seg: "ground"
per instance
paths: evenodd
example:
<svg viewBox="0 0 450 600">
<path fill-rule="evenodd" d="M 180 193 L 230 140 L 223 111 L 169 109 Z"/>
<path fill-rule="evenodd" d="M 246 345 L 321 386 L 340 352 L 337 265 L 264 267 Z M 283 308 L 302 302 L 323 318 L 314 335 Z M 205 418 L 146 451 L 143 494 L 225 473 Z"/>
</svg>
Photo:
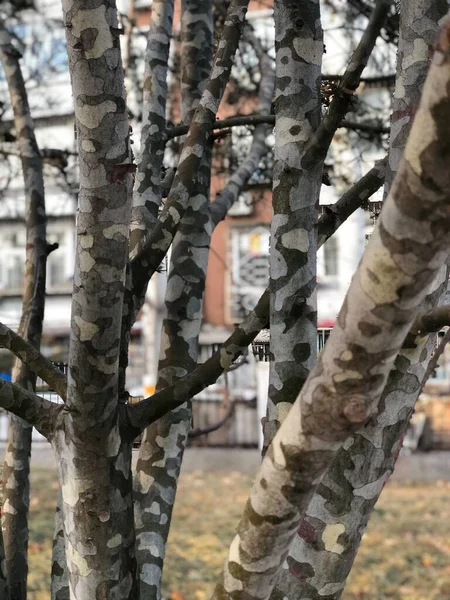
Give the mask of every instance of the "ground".
<svg viewBox="0 0 450 600">
<path fill-rule="evenodd" d="M 343 599 L 349 600 L 450 600 L 450 479 L 447 475 L 450 464 L 447 454 L 428 454 L 402 458 L 396 478 L 386 486 L 371 520 Z M 228 546 L 232 538 L 253 477 L 248 472 L 216 470 L 224 465 L 219 459 L 223 451 L 217 453 L 206 450 L 198 450 L 188 456 L 187 467 L 180 480 L 178 497 L 167 555 L 164 586 L 166 598 L 173 600 L 208 600 Z M 32 477 L 29 600 L 49 600 L 48 592 L 53 515 L 57 486 L 53 465 L 46 466 L 37 457 Z M 246 471 L 245 462 L 232 461 L 226 464 L 227 468 L 238 465 Z M 431 474 L 435 477 L 441 475 L 448 480 L 423 481 Z M 409 484 L 406 480 L 411 473 L 422 480 Z M 248 455 L 246 459 L 248 465 L 257 460 Z M 205 470 L 191 470 L 200 466 Z M 236 458 L 241 453 L 230 453 Z"/>
</svg>

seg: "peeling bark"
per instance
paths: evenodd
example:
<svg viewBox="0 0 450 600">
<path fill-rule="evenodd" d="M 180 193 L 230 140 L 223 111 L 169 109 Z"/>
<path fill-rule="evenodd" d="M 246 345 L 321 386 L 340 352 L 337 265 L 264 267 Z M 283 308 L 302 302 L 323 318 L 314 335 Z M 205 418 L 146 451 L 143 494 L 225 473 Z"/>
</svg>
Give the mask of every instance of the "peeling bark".
<svg viewBox="0 0 450 600">
<path fill-rule="evenodd" d="M 145 70 L 143 88 L 143 123 L 140 144 L 140 158 L 138 164 L 133 203 L 130 238 L 130 255 L 133 256 L 141 250 L 140 243 L 144 234 L 155 224 L 162 198 L 161 189 L 161 175 L 166 139 L 166 119 L 167 75 L 174 6 L 173 0 L 154 0 L 152 4 L 151 22 L 148 34 L 147 48 L 145 58 Z"/>
<path fill-rule="evenodd" d="M 273 216 L 271 225 L 270 280 L 270 348 L 271 356 L 267 413 L 264 423 L 264 453 L 283 419 L 287 408 L 290 408 L 316 360 L 317 339 L 316 272 L 318 204 L 321 184 L 322 162 L 317 162 L 308 169 L 300 168 L 307 142 L 320 123 L 321 103 L 320 89 L 323 42 L 319 0 L 304 0 L 299 4 L 286 0 L 277 0 L 274 5 L 276 57 L 275 121 L 275 158 L 273 178 Z"/>
<path fill-rule="evenodd" d="M 52 442 L 59 457 L 57 466 L 62 493 L 65 544 L 71 599 L 82 600 L 120 598 L 124 600 L 135 598 L 137 593 L 132 499 L 131 440 L 122 437 L 118 422 L 118 364 L 125 268 L 128 257 L 128 234 L 131 212 L 132 173 L 134 169 L 131 156 L 117 13 L 114 1 L 71 0 L 63 5 L 71 79 L 74 100 L 80 167 L 80 185 L 77 221 L 77 243 L 73 293 L 67 404 Z"/>
<path fill-rule="evenodd" d="M 388 192 L 399 166 L 410 130 L 413 119 L 419 104 L 425 79 L 430 63 L 431 53 L 438 29 L 438 22 L 446 14 L 448 7 L 446 0 L 410 0 L 402 3 L 400 17 L 396 83 L 393 101 L 391 123 L 389 159 L 386 176 L 385 197 Z"/>
<path fill-rule="evenodd" d="M 59 492 L 57 506 L 55 514 L 55 529 L 53 538 L 52 557 L 51 580 L 51 600 L 70 600 L 70 591 L 68 581 L 65 547 L 64 536 L 64 524 L 62 512 L 62 501 L 61 492 Z"/>
<path fill-rule="evenodd" d="M 378 414 L 371 419 L 362 430 L 350 437 L 339 451 L 317 489 L 302 521 L 272 596 L 272 600 L 284 598 L 299 598 L 337 600 L 341 597 L 369 518 L 383 488 L 394 468 L 413 409 L 422 385 L 422 380 L 435 345 L 435 335 L 427 336 L 417 336 L 412 342 L 407 339 L 396 359 L 381 397 Z M 420 309 L 425 311 L 433 307 L 444 295 L 447 288 L 448 277 L 445 266 L 434 285 L 435 289 L 428 295 Z"/>
<path fill-rule="evenodd" d="M 255 127 L 251 146 L 247 157 L 231 176 L 223 190 L 217 194 L 215 199 L 209 208 L 214 228 L 224 219 L 228 211 L 238 198 L 244 187 L 257 168 L 261 159 L 268 151 L 266 139 L 273 125 L 263 122 Z M 247 28 L 244 32 L 244 39 L 250 42 L 259 59 L 261 77 L 258 101 L 259 116 L 265 117 L 270 115 L 274 90 L 275 76 L 273 61 L 264 50 L 255 34 Z"/>
<path fill-rule="evenodd" d="M 232 0 L 228 9 L 221 40 L 215 58 L 212 72 L 191 123 L 187 137 L 184 143 L 178 166 L 171 189 L 160 217 L 144 245 L 142 252 L 132 260 L 131 265 L 133 298 L 132 303 L 133 307 L 123 327 L 124 331 L 128 331 L 143 301 L 148 281 L 159 266 L 173 240 L 174 236 L 193 191 L 195 183 L 195 174 L 199 168 L 205 145 L 210 136 L 221 99 L 230 74 L 231 68 L 243 26 L 248 0 Z"/>
<path fill-rule="evenodd" d="M 67 380 L 66 376 L 47 359 L 33 346 L 22 337 L 0 322 L 0 345 L 8 349 L 19 359 L 23 362 L 28 365 L 29 369 L 39 376 L 64 400 L 66 396 Z"/>
<path fill-rule="evenodd" d="M 19 62 L 20 55 L 12 44 L 10 36 L 3 23 L 0 23 L 0 58 L 6 77 L 14 118 L 14 125 L 17 133 L 25 191 L 26 248 L 25 277 L 21 320 L 19 326 L 19 335 L 33 347 L 39 350 L 44 312 L 47 250 L 46 237 L 46 218 L 42 161 L 35 137 L 24 81 Z M 4 503 L 2 521 L 9 593 L 12 600 L 26 600 L 28 532 L 29 478 L 32 426 L 16 416 L 20 411 L 36 420 L 37 416 L 32 408 L 24 407 L 24 403 L 12 386 L 7 391 L 3 385 L 5 397 L 1 400 L 4 407 L 14 401 L 10 422 L 3 474 L 4 485 L 3 489 Z M 16 357 L 12 375 L 13 382 L 31 392 L 35 386 L 36 376 L 24 363 Z"/>
<path fill-rule="evenodd" d="M 191 398 L 210 385 L 239 358 L 262 329 L 268 326 L 269 318 L 269 292 L 267 288 L 253 310 L 236 328 L 228 339 L 211 358 L 177 383 L 162 390 L 136 405 L 122 407 L 121 415 L 124 425 L 137 435 L 149 424 L 184 402 L 186 398 Z M 319 245 L 323 244 L 351 214 L 373 195 L 383 185 L 385 165 L 384 161 L 380 161 L 362 180 L 355 185 L 319 219 L 318 232 Z"/>
<path fill-rule="evenodd" d="M 267 598 L 272 588 L 316 488 L 341 446 L 376 414 L 380 398 L 395 360 L 420 305 L 448 254 L 450 247 L 450 176 L 447 164 L 450 151 L 447 126 L 450 115 L 448 88 L 450 81 L 450 21 L 446 21 L 440 33 L 436 51 L 399 171 L 328 341 L 302 391 L 270 446 L 257 477 L 215 593 L 216 598 Z M 334 529 L 325 539 L 340 543 Z"/>
<path fill-rule="evenodd" d="M 158 373 L 158 389 L 170 385 L 194 369 L 197 363 L 198 341 L 202 320 L 204 289 L 212 228 L 209 213 L 209 199 L 212 149 L 211 142 L 206 142 L 193 192 L 173 242 L 165 303 L 167 312 L 163 324 L 161 356 Z M 161 597 L 161 581 L 166 542 L 168 537 L 179 475 L 191 420 L 191 404 L 189 402 L 170 412 L 146 429 L 140 448 L 134 486 L 137 551 L 141 596 L 149 599 Z M 199 102 L 211 70 L 213 55 L 213 22 L 212 5 L 209 0 L 186 0 L 182 3 L 181 44 L 182 120 L 190 123 Z"/>
</svg>

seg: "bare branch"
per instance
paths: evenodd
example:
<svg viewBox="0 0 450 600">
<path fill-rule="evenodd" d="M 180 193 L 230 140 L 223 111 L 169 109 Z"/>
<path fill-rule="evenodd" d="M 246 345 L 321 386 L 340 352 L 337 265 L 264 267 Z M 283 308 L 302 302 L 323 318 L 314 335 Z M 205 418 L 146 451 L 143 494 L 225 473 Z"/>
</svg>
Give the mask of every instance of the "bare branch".
<svg viewBox="0 0 450 600">
<path fill-rule="evenodd" d="M 10 33 L 0 19 L 0 58 L 6 78 L 13 114 L 25 193 L 25 276 L 19 334 L 38 350 L 40 346 L 44 314 L 48 247 L 46 239 L 46 214 L 43 172 L 43 163 L 35 135 L 34 125 L 30 110 L 27 92 L 19 60 L 20 56 L 13 44 Z M 16 600 L 25 600 L 28 565 L 27 561 L 29 492 L 30 486 L 29 477 L 32 436 L 32 428 L 20 418 L 12 415 L 9 423 L 7 447 L 3 472 L 4 484 L 4 499 L 12 508 L 3 518 L 6 567 L 9 587 Z M 13 365 L 12 382 L 28 390 L 35 388 L 36 376 L 25 363 L 16 358 Z"/>
<path fill-rule="evenodd" d="M 224 218 L 231 207 L 256 169 L 261 159 L 268 151 L 266 139 L 272 125 L 263 122 L 256 126 L 248 156 L 232 175 L 222 191 L 217 194 L 215 201 L 211 204 L 209 209 L 214 227 Z M 258 39 L 251 30 L 247 28 L 244 33 L 245 38 L 250 41 L 260 60 L 260 68 L 261 78 L 259 94 L 259 116 L 270 116 L 275 80 L 275 72 L 272 59 L 264 52 Z"/>
<path fill-rule="evenodd" d="M 210 426 L 203 428 L 196 428 L 190 431 L 188 435 L 189 439 L 194 439 L 210 433 L 214 432 L 218 430 L 230 420 L 233 415 L 235 411 L 235 402 L 231 402 L 230 406 L 228 410 L 222 419 L 216 423 Z"/>
<path fill-rule="evenodd" d="M 66 399 L 67 379 L 65 375 L 58 369 L 33 346 L 5 325 L 0 322 L 0 345 L 8 349 L 18 358 L 27 365 L 35 374 L 39 376 L 64 400 Z"/>
<path fill-rule="evenodd" d="M 161 187 L 161 175 L 166 139 L 166 121 L 165 117 L 167 93 L 167 75 L 174 6 L 173 0 L 155 0 L 152 4 L 152 16 L 147 38 L 147 47 L 145 57 L 145 70 L 143 88 L 143 123 L 140 142 L 140 157 L 138 163 L 137 174 L 134 193 L 130 237 L 130 250 L 133 255 L 141 250 L 141 241 L 145 232 L 155 224 L 162 198 Z"/>
<path fill-rule="evenodd" d="M 367 64 L 381 29 L 385 22 L 392 0 L 379 0 L 372 13 L 367 27 L 351 59 L 343 76 L 334 98 L 331 103 L 327 113 L 324 117 L 319 127 L 309 141 L 302 163 L 302 167 L 307 169 L 325 158 L 334 135 L 346 113 L 354 94 L 360 83 L 361 74 Z"/>
<path fill-rule="evenodd" d="M 146 426 L 195 395 L 216 381 L 220 375 L 230 367 L 247 349 L 261 329 L 267 327 L 269 322 L 269 293 L 268 288 L 259 300 L 255 308 L 236 328 L 232 334 L 216 353 L 194 371 L 172 386 L 168 387 L 135 405 L 120 406 L 121 414 L 124 426 L 135 430 L 135 435 L 139 434 Z M 365 177 L 369 178 L 361 188 L 358 182 L 326 213 L 320 218 L 318 228 L 319 246 L 325 242 L 349 216 L 377 190 L 383 184 L 383 163 L 379 162 Z M 339 208 L 341 201 L 343 213 L 341 218 Z"/>
<path fill-rule="evenodd" d="M 143 302 L 148 282 L 158 268 L 172 242 L 195 185 L 195 175 L 199 168 L 205 147 L 210 137 L 216 114 L 228 80 L 240 37 L 249 0 L 232 0 L 227 11 L 227 16 L 222 34 L 223 43 L 219 44 L 214 61 L 214 67 L 190 126 L 171 189 L 160 217 L 142 247 L 142 251 L 130 261 L 130 281 L 127 287 L 129 293 L 125 298 L 126 309 L 122 323 L 122 337 L 129 331 Z"/>
<path fill-rule="evenodd" d="M 228 117 L 230 118 L 215 121 L 213 127 L 214 132 L 238 126 L 256 126 L 263 123 L 274 126 L 275 122 L 275 115 L 271 114 L 266 115 L 257 113 L 249 113 L 251 114 Z M 389 128 L 375 123 L 368 123 L 345 120 L 340 121 L 336 128 L 344 128 L 371 133 L 380 133 L 384 134 L 389 133 Z M 181 124 L 169 129 L 166 136 L 170 139 L 184 135 L 188 132 L 188 125 Z"/>
<path fill-rule="evenodd" d="M 48 439 L 51 437 L 56 417 L 62 409 L 64 405 L 59 405 L 41 397 L 21 387 L 0 378 L 0 407 L 19 417 L 35 427 L 38 431 Z"/>
<path fill-rule="evenodd" d="M 211 231 L 209 214 L 212 150 L 212 140 L 208 139 L 205 144 L 192 192 L 172 244 L 165 300 L 166 312 L 163 324 L 157 378 L 157 390 L 174 383 L 196 367 L 198 356 L 198 338 L 202 323 L 204 293 Z M 141 596 L 151 600 L 161 598 L 162 559 L 171 524 L 173 507 L 176 497 L 177 485 L 191 422 L 192 410 L 191 403 L 186 403 L 163 417 L 146 429 L 141 443 L 134 481 L 134 508 L 138 545 L 136 553 L 138 563 Z M 181 77 L 181 117 L 186 122 L 191 122 L 210 76 L 213 62 L 213 8 L 210 0 L 182 0 L 180 65 Z M 170 460 L 171 470 L 156 476 L 155 469 L 166 459 Z M 151 508 L 156 504 L 161 508 L 156 516 Z M 149 476 L 154 479 L 150 493 L 148 485 Z M 148 581 L 148 571 L 153 573 L 152 580 Z"/>
<path fill-rule="evenodd" d="M 348 190 L 335 204 L 323 207 L 324 213 L 319 221 L 318 232 L 318 246 L 323 245 L 326 241 L 350 215 L 354 213 L 357 208 L 364 207 L 372 195 L 383 185 L 386 170 L 387 156 L 382 160 L 377 162 L 374 167 Z"/>
</svg>

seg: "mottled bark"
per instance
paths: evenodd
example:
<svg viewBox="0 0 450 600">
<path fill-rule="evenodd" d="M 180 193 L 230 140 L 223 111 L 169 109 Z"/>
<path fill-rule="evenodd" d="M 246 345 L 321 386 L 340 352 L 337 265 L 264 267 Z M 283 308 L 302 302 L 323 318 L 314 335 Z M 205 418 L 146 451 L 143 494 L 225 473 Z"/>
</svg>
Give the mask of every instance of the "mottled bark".
<svg viewBox="0 0 450 600">
<path fill-rule="evenodd" d="M 141 240 L 142 250 L 132 258 L 127 269 L 127 279 L 122 322 L 119 389 L 121 393 L 124 389 L 125 374 L 128 358 L 127 348 L 131 328 L 144 301 L 149 280 L 159 267 L 171 244 L 194 188 L 195 176 L 200 166 L 204 149 L 209 140 L 219 105 L 229 78 L 234 57 L 239 41 L 249 0 L 232 0 L 229 7 L 221 41 L 215 56 L 213 69 L 190 126 L 183 148 L 173 182 L 162 212 L 149 234 Z"/>
<path fill-rule="evenodd" d="M 151 21 L 147 39 L 147 48 L 145 58 L 145 70 L 143 86 L 143 119 L 140 143 L 140 157 L 138 163 L 133 203 L 130 238 L 130 255 L 133 256 L 141 250 L 140 242 L 144 234 L 155 224 L 162 198 L 161 189 L 161 172 L 165 148 L 167 84 L 167 75 L 174 6 L 173 0 L 154 0 L 152 4 Z"/>
<path fill-rule="evenodd" d="M 236 328 L 226 342 L 201 366 L 177 383 L 162 390 L 136 405 L 122 407 L 121 413 L 124 422 L 130 429 L 134 429 L 136 434 L 168 411 L 177 407 L 184 402 L 186 398 L 191 398 L 210 385 L 240 357 L 261 330 L 269 325 L 269 292 L 267 288 L 253 310 Z M 350 215 L 373 195 L 383 185 L 385 164 L 381 160 L 362 180 L 355 185 L 319 219 L 318 232 L 319 246 L 325 242 Z"/>
<path fill-rule="evenodd" d="M 391 370 L 380 400 L 379 413 L 370 420 L 361 431 L 351 436 L 340 450 L 317 489 L 302 521 L 272 596 L 272 600 L 284 598 L 299 598 L 337 600 L 341 597 L 372 510 L 387 480 L 393 471 L 416 400 L 421 389 L 423 376 L 435 346 L 436 335 L 418 336 L 411 341 L 408 336 Z M 427 310 L 437 303 L 445 294 L 448 279 L 445 266 L 436 281 L 432 293 L 427 296 L 419 310 Z"/>
<path fill-rule="evenodd" d="M 45 399 L 17 384 L 9 382 L 0 378 L 0 408 L 2 408 L 23 420 L 29 425 L 33 426 L 43 435 L 48 438 L 51 437 L 54 427 L 55 422 L 58 418 L 59 414 L 64 411 L 64 405 L 60 405 Z M 9 509 L 3 511 L 3 514 L 10 512 L 13 513 L 14 506 Z M 4 501 L 12 500 L 4 493 Z M 8 452 L 6 457 L 8 461 Z"/>
<path fill-rule="evenodd" d="M 4 600 L 10 600 L 10 597 L 7 582 L 6 563 L 4 549 L 3 536 L 2 531 L 0 526 L 0 597 Z"/>
<path fill-rule="evenodd" d="M 42 161 L 34 133 L 34 125 L 31 118 L 27 95 L 19 61 L 20 55 L 14 47 L 9 33 L 0 22 L 0 58 L 5 74 L 14 117 L 14 124 L 18 140 L 24 184 L 25 202 L 26 252 L 22 312 L 19 328 L 19 335 L 38 351 L 40 344 L 44 311 L 47 250 L 46 237 L 46 220 Z M 4 485 L 3 489 L 4 503 L 2 521 L 9 593 L 12 600 L 26 600 L 28 532 L 29 478 L 32 426 L 16 416 L 14 409 L 10 422 L 3 474 Z M 13 368 L 12 379 L 14 383 L 30 391 L 34 390 L 36 375 L 17 357 Z M 2 399 L 2 403 L 12 401 L 11 397 Z M 19 400 L 16 393 L 13 400 Z M 31 414 L 31 410 L 27 409 L 26 414 Z"/>
<path fill-rule="evenodd" d="M 385 22 L 392 0 L 378 0 L 371 15 L 366 29 L 358 45 L 349 62 L 328 110 L 314 134 L 308 141 L 301 164 L 303 169 L 309 169 L 318 162 L 325 159 L 333 137 L 348 109 L 353 96 L 361 81 L 361 74 L 365 67 L 372 52 L 381 29 Z"/>
<path fill-rule="evenodd" d="M 212 44 L 213 28 L 212 1 L 208 0 L 182 0 L 181 30 L 180 34 L 181 48 L 180 58 L 181 78 L 181 116 L 183 123 L 190 123 L 200 100 L 211 72 L 213 57 L 213 48 Z"/>
<path fill-rule="evenodd" d="M 235 539 L 232 543 L 222 578 L 216 589 L 215 598 L 267 598 L 314 492 L 340 447 L 376 413 L 380 398 L 395 360 L 420 305 L 450 250 L 450 175 L 447 164 L 450 151 L 447 128 L 450 111 L 449 85 L 450 81 L 450 20 L 442 28 L 433 61 L 400 168 L 329 339 L 301 393 L 271 444 L 256 479 Z M 332 530 L 326 540 L 338 544 L 340 537 Z"/>
<path fill-rule="evenodd" d="M 197 363 L 198 341 L 202 320 L 204 290 L 212 226 L 208 210 L 211 172 L 212 143 L 207 141 L 189 203 L 179 225 L 172 247 L 165 302 L 166 314 L 163 324 L 160 361 L 158 371 L 158 390 L 170 385 L 194 369 Z M 154 423 L 145 431 L 139 453 L 134 486 L 137 555 L 142 599 L 161 598 L 161 581 L 166 542 L 168 537 L 179 475 L 191 420 L 191 403 L 187 402 Z M 182 4 L 181 39 L 182 122 L 191 122 L 211 71 L 213 55 L 213 24 L 212 3 L 208 0 L 185 0 Z"/>
<path fill-rule="evenodd" d="M 26 364 L 35 374 L 39 376 L 64 400 L 66 396 L 67 380 L 66 376 L 47 359 L 32 345 L 5 325 L 0 322 L 0 345 L 8 349 L 19 359 Z"/>
<path fill-rule="evenodd" d="M 152 5 L 152 15 L 147 40 L 147 47 L 145 57 L 145 69 L 143 87 L 143 118 L 140 142 L 140 151 L 135 182 L 130 230 L 130 258 L 136 257 L 142 250 L 142 242 L 155 225 L 162 200 L 162 170 L 166 139 L 167 76 L 174 7 L 173 0 L 156 0 Z M 125 396 L 126 372 L 128 364 L 128 354 L 131 326 L 135 318 L 132 308 L 133 280 L 129 263 L 126 274 L 126 293 L 123 305 L 123 323 L 120 342 L 119 375 L 118 389 L 120 394 Z M 142 302 L 145 294 L 146 286 L 141 297 Z"/>
<path fill-rule="evenodd" d="M 231 176 L 223 190 L 218 193 L 214 201 L 210 206 L 210 210 L 213 226 L 216 227 L 225 217 L 228 211 L 238 198 L 244 187 L 257 168 L 261 159 L 268 151 L 266 139 L 273 125 L 269 123 L 262 122 L 256 126 L 253 135 L 251 146 L 247 157 Z M 271 111 L 275 80 L 275 74 L 273 61 L 264 50 L 255 34 L 247 28 L 244 32 L 244 39 L 250 43 L 258 57 L 261 76 L 258 100 L 258 109 L 260 117 L 268 117 Z"/>
<path fill-rule="evenodd" d="M 62 510 L 62 501 L 61 492 L 59 492 L 55 516 L 55 527 L 53 539 L 51 577 L 51 600 L 70 600 L 70 591 L 68 581 L 64 535 L 64 524 Z"/>
<path fill-rule="evenodd" d="M 316 360 L 317 343 L 316 271 L 318 203 L 321 184 L 322 162 L 316 162 L 310 169 L 301 169 L 301 163 L 307 142 L 319 125 L 321 109 L 320 91 L 323 38 L 318 0 L 304 0 L 297 4 L 289 0 L 277 0 L 274 5 L 276 58 L 275 113 L 275 158 L 273 176 L 273 216 L 271 225 L 270 280 L 270 348 L 271 356 L 267 413 L 264 423 L 264 454 L 285 415 L 286 407 L 290 408 Z"/>
<path fill-rule="evenodd" d="M 184 143 L 174 180 L 163 210 L 144 245 L 142 252 L 131 261 L 132 287 L 133 297 L 130 301 L 133 307 L 123 325 L 123 331 L 129 330 L 138 310 L 142 304 L 148 281 L 159 266 L 173 240 L 174 236 L 193 191 L 195 183 L 195 175 L 198 171 L 205 146 L 210 136 L 221 99 L 230 74 L 231 68 L 243 26 L 248 0 L 232 0 L 229 7 L 222 34 L 222 40 L 216 53 L 212 72 L 190 126 L 188 135 Z"/>
<path fill-rule="evenodd" d="M 273 595 L 274 598 L 321 598 L 325 596 L 335 600 L 341 597 L 347 577 L 351 569 L 370 515 L 383 486 L 393 469 L 410 416 L 421 387 L 421 383 L 433 346 L 433 339 L 428 340 L 420 330 L 437 331 L 436 327 L 443 319 L 443 310 L 420 315 L 415 321 L 392 370 L 381 398 L 380 413 L 364 428 L 364 432 L 356 435 L 340 450 L 314 496 L 299 529 Z M 418 91 L 422 89 L 428 64 L 428 53 L 420 59 L 422 41 L 415 31 L 426 30 L 429 44 L 433 41 L 438 30 L 437 20 L 445 13 L 442 9 L 438 17 L 434 7 L 434 20 L 422 21 L 426 11 L 423 1 L 408 2 L 405 15 L 402 10 L 400 37 L 400 48 L 406 49 L 402 37 L 406 34 L 410 39 L 409 50 L 418 61 L 418 65 L 400 49 L 398 56 L 399 89 L 403 89 L 401 104 L 408 114 L 410 107 L 414 113 L 419 100 Z M 393 161 L 387 171 L 392 179 L 397 170 L 410 127 L 410 117 L 402 121 L 402 132 L 396 142 Z M 438 289 L 425 300 L 421 313 L 437 303 L 446 288 L 447 278 L 439 282 Z M 404 74 L 403 67 L 414 78 L 414 85 L 408 88 L 402 86 L 409 76 Z M 394 136 L 399 122 L 393 119 Z M 414 51 L 415 47 L 419 49 L 419 56 Z M 385 192 L 390 188 L 387 182 Z"/>
<path fill-rule="evenodd" d="M 131 465 L 131 440 L 121 439 L 118 421 L 118 363 L 125 267 L 128 257 L 128 232 L 131 213 L 132 166 L 123 72 L 121 62 L 117 13 L 113 1 L 68 0 L 63 7 L 77 131 L 80 168 L 80 182 L 77 221 L 77 243 L 74 275 L 67 403 L 52 442 L 59 456 L 58 469 L 61 488 L 66 553 L 71 598 L 78 600 L 136 598 L 136 592 Z"/>
<path fill-rule="evenodd" d="M 426 75 L 430 64 L 431 52 L 436 36 L 439 20 L 446 14 L 448 6 L 446 0 L 410 0 L 401 3 L 396 82 L 392 110 L 389 158 L 386 178 L 385 197 L 388 192 L 399 166 L 415 113 L 419 104 Z"/>
</svg>

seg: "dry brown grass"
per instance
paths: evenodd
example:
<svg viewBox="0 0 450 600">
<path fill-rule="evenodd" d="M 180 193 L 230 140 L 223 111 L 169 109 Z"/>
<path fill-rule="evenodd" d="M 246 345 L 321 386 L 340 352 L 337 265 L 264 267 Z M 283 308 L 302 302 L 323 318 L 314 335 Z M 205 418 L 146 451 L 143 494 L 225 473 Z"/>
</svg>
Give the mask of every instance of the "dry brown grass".
<svg viewBox="0 0 450 600">
<path fill-rule="evenodd" d="M 437 482 L 433 485 L 400 486 L 391 484 L 386 487 L 371 520 L 343 598 L 349 600 L 450 600 L 450 483 Z M 172 600 L 205 600 L 209 598 L 229 544 L 232 538 L 251 484 L 251 477 L 237 473 L 213 473 L 193 472 L 181 477 L 172 530 L 169 540 L 164 579 L 165 597 L 171 596 Z M 51 537 L 53 529 L 53 514 L 57 489 L 55 471 L 47 469 L 35 469 L 32 477 L 30 555 L 29 600 L 49 600 L 49 573 L 51 557 Z"/>
</svg>

